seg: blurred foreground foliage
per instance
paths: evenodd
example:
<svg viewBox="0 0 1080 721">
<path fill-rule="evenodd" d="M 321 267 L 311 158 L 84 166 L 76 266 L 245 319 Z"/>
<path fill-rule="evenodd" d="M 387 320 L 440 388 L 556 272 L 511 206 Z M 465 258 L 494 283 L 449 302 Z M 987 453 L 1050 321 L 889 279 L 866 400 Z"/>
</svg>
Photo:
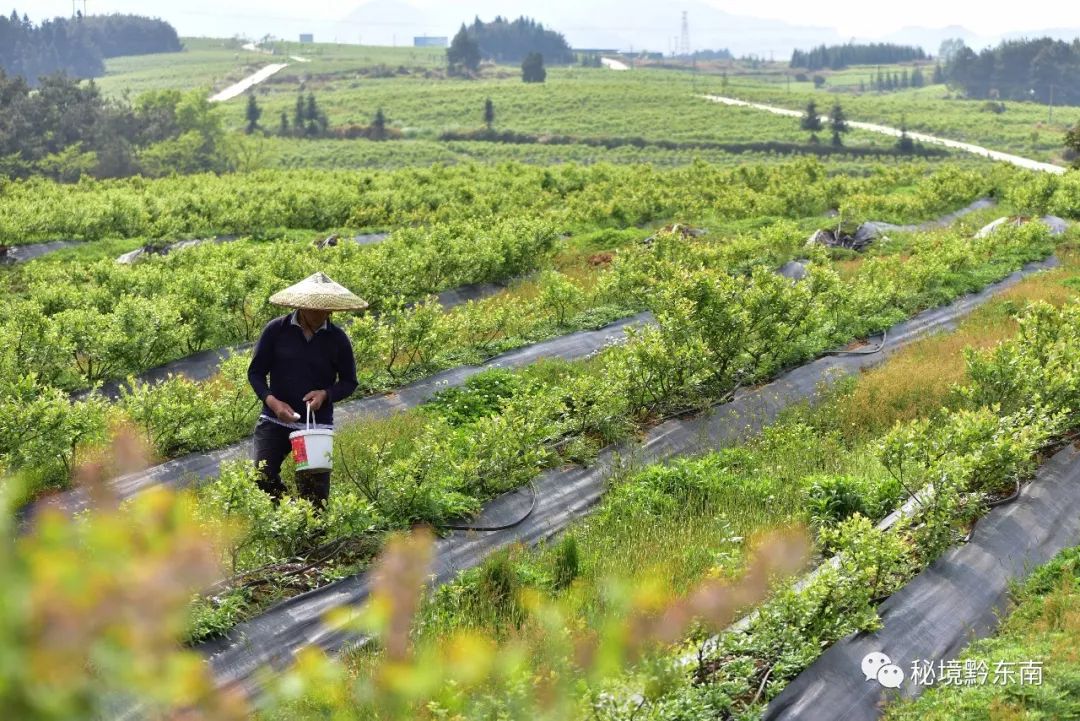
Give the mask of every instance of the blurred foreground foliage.
<svg viewBox="0 0 1080 721">
<path fill-rule="evenodd" d="M 463 631 L 416 647 L 409 636 L 428 576 L 433 547 L 431 534 L 422 528 L 392 538 L 377 563 L 372 596 L 365 608 L 338 610 L 326 622 L 364 637 L 371 648 L 370 667 L 357 671 L 315 649 L 303 650 L 284 674 L 261 676 L 262 695 L 252 700 L 236 689 L 218 689 L 201 655 L 179 644 L 189 621 L 189 599 L 221 577 L 220 548 L 237 529 L 200 524 L 189 494 L 157 487 L 120 505 L 103 480 L 145 464 L 146 454 L 135 433 L 121 428 L 114 436 L 109 457 L 86 462 L 78 470 L 79 483 L 94 503 L 75 518 L 46 502 L 20 532 L 10 500 L 19 495 L 19 478 L 6 479 L 0 488 L 3 551 L 0 558 L 0 703 L 5 718 L 27 721 L 129 717 L 156 719 L 238 719 L 251 717 L 344 719 L 487 718 L 498 706 L 501 719 L 562 719 L 578 716 L 589 692 L 638 662 L 681 641 L 690 628 L 723 628 L 739 610 L 760 601 L 777 575 L 790 575 L 804 566 L 810 544 L 802 529 L 773 532 L 759 539 L 747 574 L 737 582 L 710 580 L 676 601 L 654 590 L 612 585 L 606 598 L 610 610 L 591 629 L 579 629 L 557 605 L 535 596 L 522 599 L 543 623 L 545 633 L 498 642 L 478 632 Z"/>
</svg>

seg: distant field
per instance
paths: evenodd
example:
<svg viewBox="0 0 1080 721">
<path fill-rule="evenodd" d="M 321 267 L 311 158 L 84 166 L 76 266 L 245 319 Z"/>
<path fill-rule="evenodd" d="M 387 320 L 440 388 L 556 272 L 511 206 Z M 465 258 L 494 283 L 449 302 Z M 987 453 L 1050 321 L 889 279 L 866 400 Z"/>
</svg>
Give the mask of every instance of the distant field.
<svg viewBox="0 0 1080 721">
<path fill-rule="evenodd" d="M 756 73 L 730 76 L 725 93 L 742 99 L 774 104 L 795 109 L 803 109 L 811 98 L 826 112 L 838 99 L 851 119 L 899 126 L 905 119 L 909 129 L 943 136 L 955 140 L 973 143 L 1043 161 L 1063 163 L 1062 154 L 1065 132 L 1080 121 L 1080 106 L 1059 106 L 1054 108 L 1051 124 L 1047 105 L 1025 102 L 1004 101 L 1005 113 L 988 111 L 986 100 L 963 100 L 943 85 L 881 93 L 870 91 L 864 93 L 852 92 L 860 80 L 869 76 L 870 67 L 859 67 L 829 76 L 825 87 L 815 91 L 811 82 L 785 84 L 781 77 Z M 898 72 L 903 66 L 881 66 L 885 72 Z M 929 66 L 923 68 L 929 81 L 933 68 Z M 842 82 L 842 91 L 836 88 Z"/>
<path fill-rule="evenodd" d="M 790 162 L 794 155 L 765 152 L 730 153 L 722 150 L 643 148 L 628 146 L 608 149 L 583 145 L 507 144 L 470 141 L 443 142 L 425 139 L 379 142 L 364 140 L 299 140 L 271 137 L 254 141 L 259 148 L 260 167 L 347 169 L 352 168 L 393 168 L 467 162 L 494 163 L 513 160 L 532 164 L 549 165 L 568 162 L 590 164 L 599 162 L 618 163 L 647 163 L 657 166 L 672 167 L 700 161 L 722 166 L 770 164 Z M 896 164 L 906 162 L 902 157 L 857 158 L 845 153 L 821 157 L 831 172 L 853 175 L 863 175 L 868 163 Z M 953 154 L 947 157 L 948 163 L 961 167 L 986 164 L 979 157 Z M 878 139 L 884 149 L 887 139 Z"/>
<path fill-rule="evenodd" d="M 116 58 L 106 61 L 106 75 L 94 81 L 107 95 L 120 96 L 126 89 L 133 96 L 155 89 L 171 89 L 188 90 L 201 87 L 220 89 L 244 77 L 270 62 L 270 56 L 243 50 L 226 39 L 184 38 L 185 50 L 181 52 Z"/>
<path fill-rule="evenodd" d="M 839 99 L 850 119 L 898 125 L 906 120 L 908 128 L 1047 161 L 1060 162 L 1065 130 L 1080 120 L 1080 107 L 1055 108 L 1053 124 L 1048 124 L 1046 106 L 1006 101 L 1004 114 L 988 112 L 985 102 L 955 99 L 944 85 L 884 93 L 857 93 L 858 84 L 877 73 L 877 66 L 857 66 L 840 71 L 820 71 L 827 79 L 825 87 L 815 91 L 811 82 L 795 82 L 786 63 L 767 63 L 754 68 L 738 63 L 701 63 L 694 69 L 647 67 L 625 72 L 576 67 L 550 67 L 546 84 L 524 85 L 515 66 L 486 67 L 480 79 L 446 78 L 443 68 L 444 49 L 289 43 L 275 43 L 275 56 L 243 50 L 230 40 L 186 39 L 184 53 L 113 59 L 99 84 L 109 95 L 160 88 L 222 88 L 270 62 L 298 55 L 311 62 L 290 61 L 289 67 L 255 90 L 263 111 L 262 126 L 276 132 L 283 111 L 291 121 L 298 93 L 314 93 L 331 126 L 368 125 L 377 109 L 382 108 L 390 126 L 403 132 L 406 140 L 380 144 L 368 142 L 266 138 L 257 159 L 261 165 L 288 167 L 396 167 L 442 162 L 520 160 L 538 163 L 570 161 L 652 162 L 664 165 L 684 164 L 698 158 L 718 163 L 741 163 L 753 157 L 712 148 L 651 148 L 650 143 L 805 143 L 809 135 L 795 121 L 747 109 L 722 107 L 694 98 L 703 93 L 724 94 L 801 110 L 812 97 L 823 114 Z M 584 138 L 641 139 L 647 146 L 606 149 L 588 146 L 439 141 L 442 132 L 469 132 L 483 127 L 483 104 L 489 97 L 495 105 L 495 130 L 538 135 L 552 134 Z M 846 146 L 889 149 L 892 139 L 856 130 L 845 137 Z M 243 96 L 222 105 L 228 127 L 236 132 L 245 125 Z M 898 73 L 912 65 L 888 65 L 881 70 Z M 929 80 L 933 65 L 922 66 Z M 757 153 L 754 160 L 768 160 L 769 155 Z M 827 144 L 827 131 L 818 135 Z"/>
<path fill-rule="evenodd" d="M 383 72 L 396 72 L 400 67 L 410 71 L 425 70 L 442 70 L 445 66 L 445 50 L 441 48 L 366 46 L 321 43 L 309 44 L 279 42 L 272 45 L 281 57 L 299 56 L 311 62 L 293 64 L 281 73 L 280 78 L 297 78 L 318 74 L 349 73 L 365 73 L 376 70 Z"/>
<path fill-rule="evenodd" d="M 515 71 L 498 69 L 498 75 L 477 80 L 435 79 L 414 75 L 386 78 L 313 77 L 302 86 L 296 79 L 279 76 L 258 89 L 258 98 L 264 111 L 263 126 L 274 131 L 279 125 L 282 112 L 292 119 L 298 93 L 313 92 L 333 127 L 351 124 L 368 125 L 378 108 L 382 108 L 390 126 L 400 129 L 406 138 L 436 140 L 444 131 L 466 132 L 483 128 L 483 105 L 489 97 L 495 106 L 495 130 L 537 134 L 556 134 L 584 138 L 640 138 L 650 142 L 667 141 L 694 143 L 806 142 L 808 135 L 795 120 L 765 115 L 752 110 L 720 107 L 693 97 L 699 93 L 719 91 L 718 79 L 678 71 L 640 70 L 623 73 L 575 67 L 550 69 L 546 84 L 523 84 Z M 855 131 L 844 140 L 851 146 L 890 147 L 891 142 L 877 135 Z M 245 102 L 239 98 L 226 105 L 230 126 L 239 130 L 244 124 Z M 308 141 L 292 141 L 307 149 Z"/>
<path fill-rule="evenodd" d="M 217 90 L 235 82 L 272 62 L 290 62 L 291 66 L 282 72 L 281 77 L 295 80 L 313 74 L 358 73 L 378 70 L 384 72 L 394 71 L 403 66 L 413 71 L 443 67 L 445 52 L 440 48 L 382 47 L 329 44 L 274 43 L 275 55 L 243 49 L 240 43 L 232 39 L 183 38 L 185 49 L 182 53 L 166 53 L 144 56 L 113 58 L 106 62 L 106 76 L 95 81 L 108 95 L 119 96 L 126 89 L 134 95 L 150 90 L 167 88 L 186 90 L 203 87 Z M 289 61 L 291 55 L 307 58 L 309 63 Z"/>
</svg>

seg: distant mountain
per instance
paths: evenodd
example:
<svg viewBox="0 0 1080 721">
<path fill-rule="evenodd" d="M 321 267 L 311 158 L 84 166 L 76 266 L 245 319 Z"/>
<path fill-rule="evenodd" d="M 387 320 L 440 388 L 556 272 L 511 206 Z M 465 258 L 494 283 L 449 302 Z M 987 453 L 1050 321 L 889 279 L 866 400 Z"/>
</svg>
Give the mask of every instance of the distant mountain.
<svg viewBox="0 0 1080 721">
<path fill-rule="evenodd" d="M 441 13 L 431 10 L 423 10 L 400 0 L 371 0 L 356 8 L 341 20 L 341 26 L 350 42 L 356 42 L 355 38 L 359 37 L 366 45 L 412 45 L 414 36 L 425 35 L 447 35 L 449 31 L 444 17 L 440 17 Z"/>
<path fill-rule="evenodd" d="M 781 21 L 733 15 L 699 0 L 692 0 L 675 5 L 660 5 L 650 0 L 608 0 L 598 3 L 507 3 L 500 0 L 477 0 L 468 4 L 467 10 L 457 3 L 444 3 L 428 8 L 420 9 L 403 0 L 369 0 L 341 20 L 342 34 L 354 38 L 360 34 L 366 43 L 390 44 L 392 35 L 396 35 L 398 45 L 411 43 L 412 35 L 428 34 L 452 36 L 462 23 L 471 23 L 476 16 L 489 21 L 496 15 L 512 18 L 524 14 L 563 34 L 573 47 L 645 50 L 667 53 L 677 48 L 681 29 L 681 11 L 687 10 L 691 50 L 728 48 L 737 56 L 752 54 L 767 58 L 771 55 L 779 60 L 789 58 L 793 49 L 844 41 L 833 28 L 792 25 Z"/>
<path fill-rule="evenodd" d="M 1002 37 L 1005 39 L 1031 39 L 1045 37 L 1049 37 L 1070 42 L 1079 37 L 1080 37 L 1080 28 L 1072 27 L 1059 28 L 1061 27 L 1027 31 L 1016 31 L 1007 33 Z"/>
<path fill-rule="evenodd" d="M 768 59 L 771 55 L 778 60 L 789 58 L 793 49 L 828 43 L 837 43 L 843 40 L 833 28 L 794 25 L 781 21 L 735 15 L 721 10 L 708 3 L 692 0 L 675 4 L 661 4 L 646 0 L 624 0 L 619 2 L 609 1 L 601 3 L 580 3 L 579 7 L 566 13 L 565 20 L 553 27 L 563 33 L 574 47 L 612 47 L 626 50 L 630 48 L 664 52 L 677 49 L 681 28 L 682 10 L 687 12 L 691 50 L 728 48 L 737 56 L 752 54 Z"/>
<path fill-rule="evenodd" d="M 957 24 L 939 28 L 911 26 L 873 37 L 844 37 L 834 28 L 792 24 L 782 21 L 737 15 L 725 12 L 706 0 L 690 0 L 670 4 L 644 0 L 598 0 L 592 3 L 575 0 L 472 0 L 468 3 L 445 2 L 419 7 L 406 0 L 367 0 L 332 27 L 318 28 L 319 40 L 338 35 L 344 42 L 356 42 L 359 37 L 365 44 L 410 45 L 414 35 L 453 35 L 462 23 L 471 24 L 476 17 L 488 22 L 498 15 L 513 19 L 523 14 L 543 23 L 545 27 L 562 33 L 574 48 L 606 48 L 667 53 L 678 49 L 683 11 L 687 12 L 691 50 L 728 48 L 737 56 L 753 55 L 780 60 L 789 59 L 794 49 L 806 50 L 821 44 L 837 44 L 847 42 L 888 42 L 918 46 L 935 56 L 943 40 L 958 37 L 975 50 L 999 43 L 1002 36 L 983 36 Z M 1080 29 L 1059 28 L 1036 31 L 1011 33 L 1005 37 L 1037 37 L 1045 35 L 1067 39 L 1080 35 Z"/>
<path fill-rule="evenodd" d="M 997 42 L 997 38 L 981 36 L 962 26 L 953 25 L 940 28 L 933 28 L 909 26 L 882 36 L 862 39 L 867 42 L 884 42 L 920 46 L 929 54 L 936 56 L 942 42 L 947 39 L 959 38 L 963 40 L 967 46 L 977 50 Z"/>
</svg>

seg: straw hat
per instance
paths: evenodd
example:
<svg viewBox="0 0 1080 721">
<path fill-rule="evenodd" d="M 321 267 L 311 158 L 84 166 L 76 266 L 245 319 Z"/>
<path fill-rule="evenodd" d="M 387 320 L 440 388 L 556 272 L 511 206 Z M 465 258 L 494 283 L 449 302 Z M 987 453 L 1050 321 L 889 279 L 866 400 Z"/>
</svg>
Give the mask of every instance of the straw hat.
<svg viewBox="0 0 1080 721">
<path fill-rule="evenodd" d="M 313 310 L 336 311 L 362 310 L 368 307 L 368 303 L 321 272 L 317 272 L 307 278 L 271 296 L 269 300 L 273 304 L 287 307 Z"/>
</svg>

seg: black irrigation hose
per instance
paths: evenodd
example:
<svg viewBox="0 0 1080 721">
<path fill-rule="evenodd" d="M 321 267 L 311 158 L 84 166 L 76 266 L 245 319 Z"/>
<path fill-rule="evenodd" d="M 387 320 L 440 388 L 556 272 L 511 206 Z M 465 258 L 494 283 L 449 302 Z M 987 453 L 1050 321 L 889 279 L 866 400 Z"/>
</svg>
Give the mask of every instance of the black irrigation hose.
<svg viewBox="0 0 1080 721">
<path fill-rule="evenodd" d="M 837 350 L 827 351 L 822 355 L 868 355 L 875 354 L 882 351 L 887 341 L 887 331 L 883 331 L 881 341 L 877 347 L 872 349 L 852 350 Z"/>
<path fill-rule="evenodd" d="M 488 527 L 483 527 L 467 525 L 445 524 L 438 525 L 437 528 L 444 530 L 453 530 L 483 532 L 491 532 L 505 530 L 518 526 L 531 516 L 535 510 L 537 505 L 537 493 L 534 482 L 531 481 L 527 484 L 529 489 L 531 497 L 530 507 L 521 517 L 514 521 L 503 525 Z"/>
<path fill-rule="evenodd" d="M 988 508 L 993 508 L 999 506 L 1005 505 L 1014 501 L 1019 497 L 1021 489 L 1021 483 L 1019 479 L 1016 479 L 1014 492 L 1006 498 L 986 503 Z M 970 541 L 979 518 L 978 517 L 973 520 L 971 527 L 963 539 L 964 544 Z"/>
</svg>

